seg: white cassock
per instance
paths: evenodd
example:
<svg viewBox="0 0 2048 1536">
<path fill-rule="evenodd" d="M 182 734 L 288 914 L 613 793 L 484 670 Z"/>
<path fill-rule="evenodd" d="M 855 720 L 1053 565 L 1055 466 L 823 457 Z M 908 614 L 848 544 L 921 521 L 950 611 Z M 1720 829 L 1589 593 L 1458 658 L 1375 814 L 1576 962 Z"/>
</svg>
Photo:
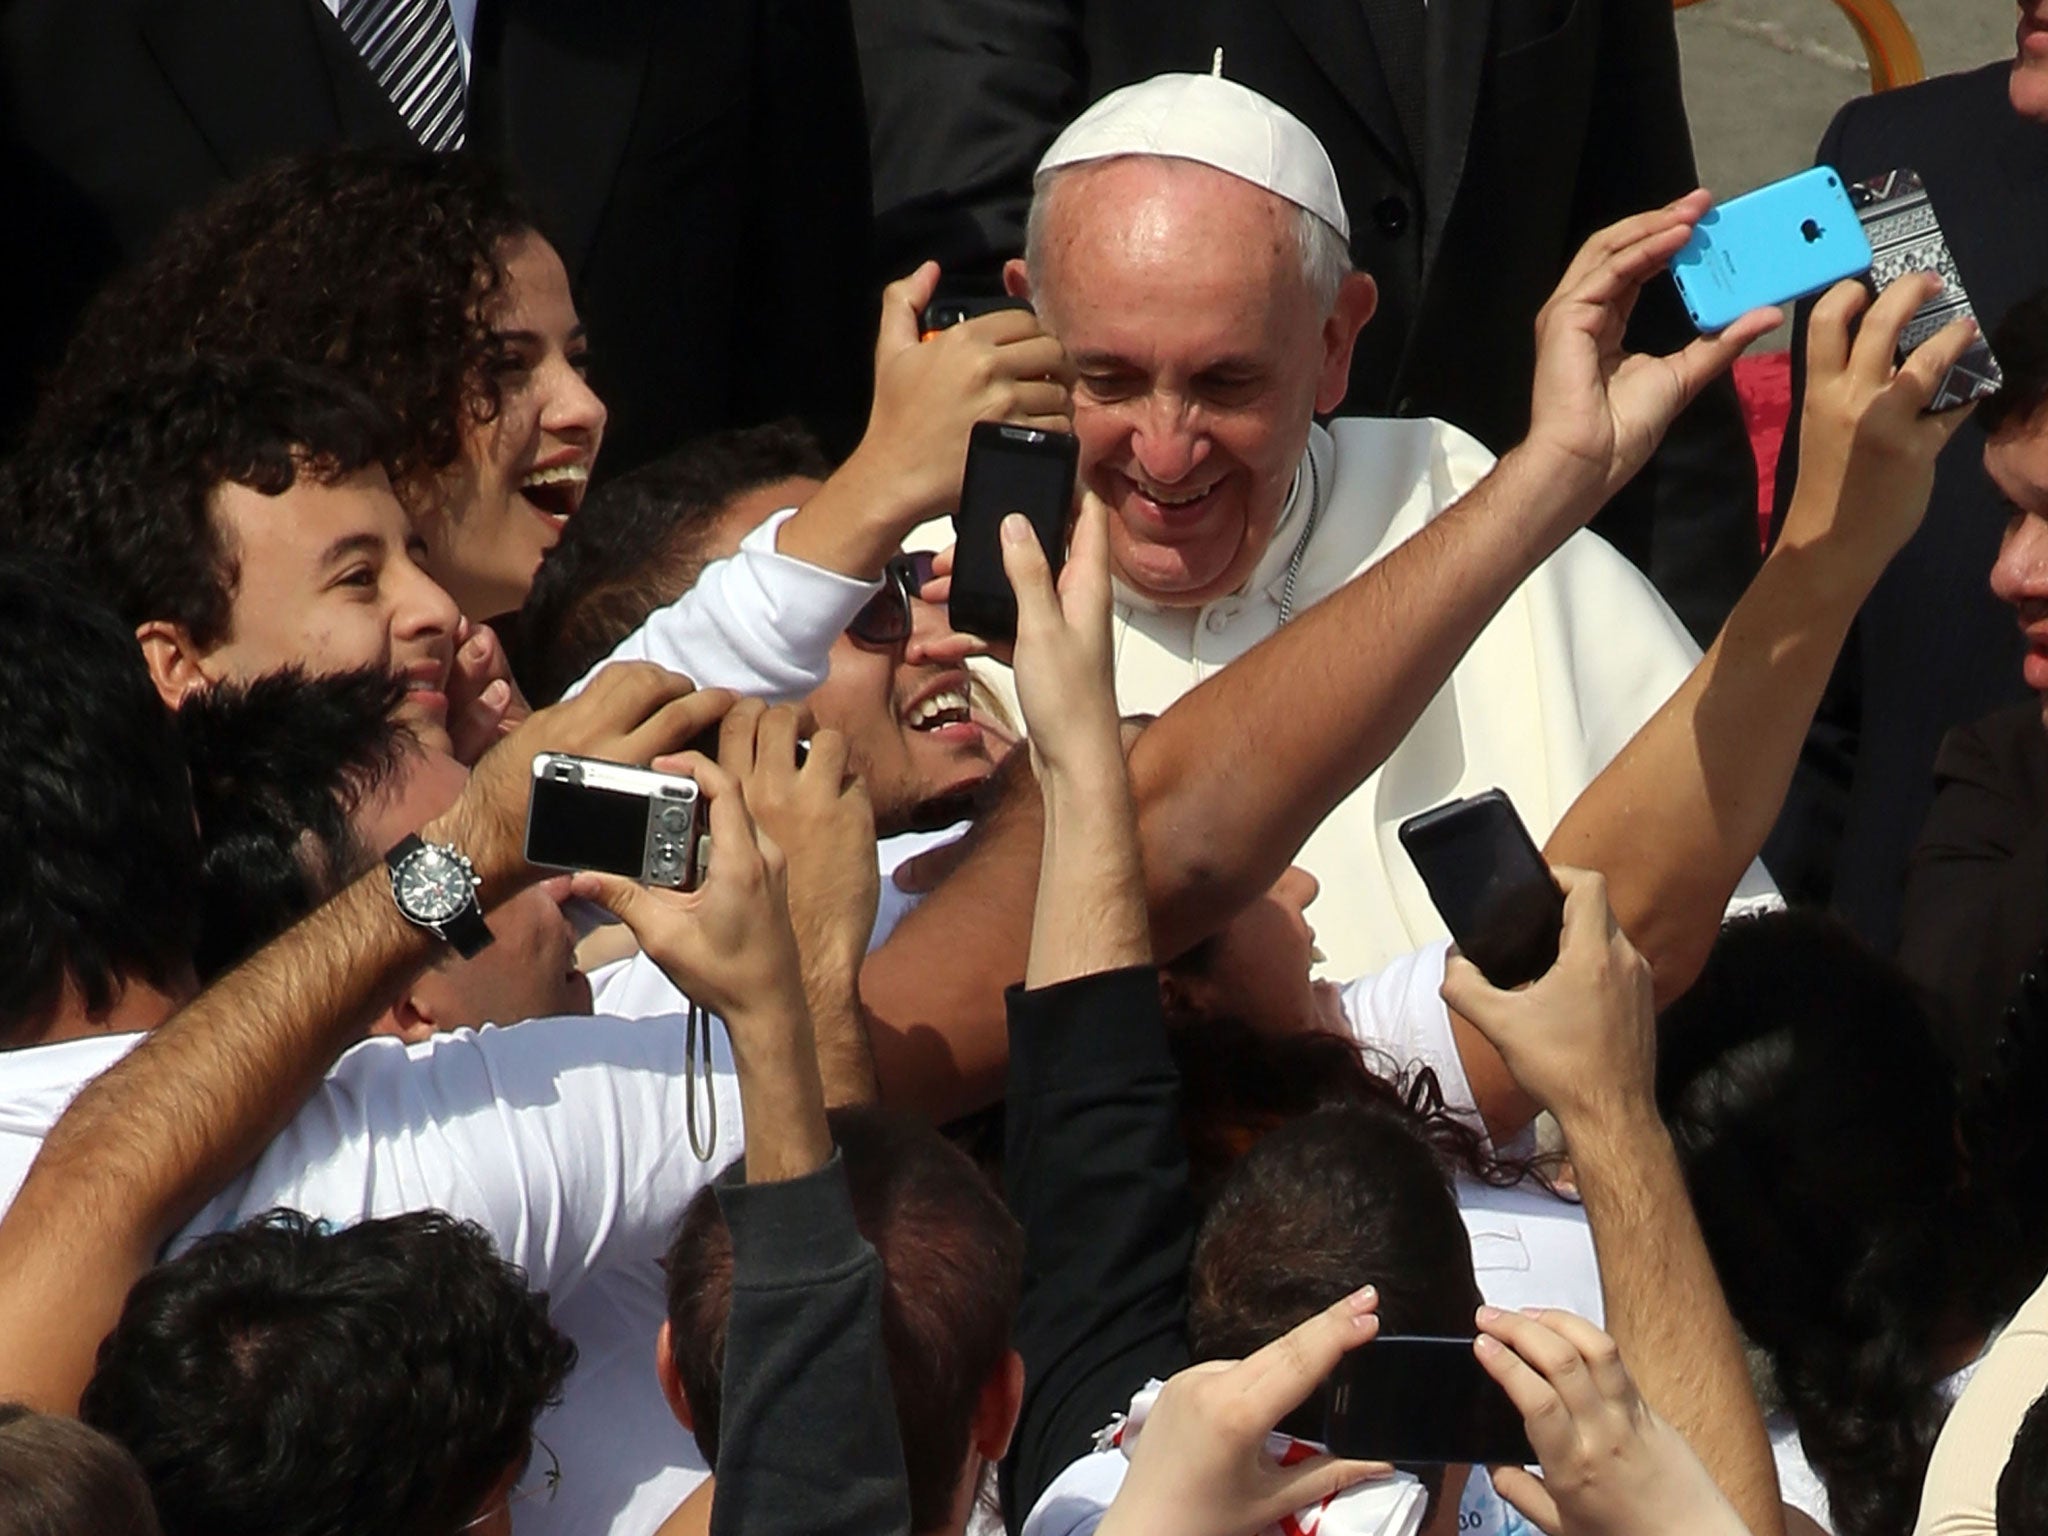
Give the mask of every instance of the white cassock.
<svg viewBox="0 0 2048 1536">
<path fill-rule="evenodd" d="M 1497 787 L 1506 792 L 1540 845 L 1573 801 L 1688 675 L 1700 652 L 1645 577 L 1599 537 L 1579 531 L 1527 578 L 1488 624 L 1392 755 L 1322 822 L 1297 859 L 1322 885 L 1311 918 L 1332 977 L 1358 978 L 1447 934 L 1396 833 L 1400 821 L 1449 800 Z M 1319 481 L 1323 505 L 1296 572 L 1293 611 L 1297 614 L 1375 563 L 1463 494 L 1492 468 L 1493 458 L 1472 436 L 1434 419 L 1345 418 L 1311 430 L 1307 453 L 1269 547 L 1243 589 L 1197 608 L 1160 608 L 1118 586 L 1115 634 L 1117 691 L 1122 712 L 1156 714 L 1280 627 L 1282 593 L 1309 515 L 1312 486 Z M 1736 896 L 1740 906 L 1776 895 L 1761 865 L 1753 865 Z M 941 523 L 920 529 L 913 543 L 944 542 L 950 532 Z"/>
</svg>

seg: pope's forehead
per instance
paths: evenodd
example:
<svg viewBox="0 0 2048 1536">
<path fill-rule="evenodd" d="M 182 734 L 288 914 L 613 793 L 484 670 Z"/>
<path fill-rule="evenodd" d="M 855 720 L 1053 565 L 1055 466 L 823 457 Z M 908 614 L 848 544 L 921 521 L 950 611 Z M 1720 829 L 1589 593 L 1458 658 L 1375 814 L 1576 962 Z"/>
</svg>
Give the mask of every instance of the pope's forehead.
<svg viewBox="0 0 2048 1536">
<path fill-rule="evenodd" d="M 1039 267 L 1034 270 L 1042 312 L 1057 332 L 1077 302 L 1093 300 L 1120 308 L 1166 302 L 1178 308 L 1262 308 L 1291 296 L 1301 273 L 1297 210 L 1283 199 L 1235 176 L 1194 162 L 1134 157 L 1076 168 L 1049 187 Z"/>
<path fill-rule="evenodd" d="M 1239 177 L 1197 161 L 1133 154 L 1060 171 L 1047 189 L 1047 233 L 1068 241 L 1136 235 L 1212 240 L 1223 231 L 1288 238 L 1296 225 L 1298 210 L 1282 197 Z"/>
</svg>

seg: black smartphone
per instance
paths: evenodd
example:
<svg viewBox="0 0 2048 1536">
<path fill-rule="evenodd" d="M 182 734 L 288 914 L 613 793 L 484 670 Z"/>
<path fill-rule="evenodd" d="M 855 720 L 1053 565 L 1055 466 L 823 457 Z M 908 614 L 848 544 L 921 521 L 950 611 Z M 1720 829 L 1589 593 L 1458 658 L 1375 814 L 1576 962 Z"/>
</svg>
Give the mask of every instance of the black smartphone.
<svg viewBox="0 0 2048 1536">
<path fill-rule="evenodd" d="M 1005 310 L 1032 311 L 1029 300 L 1005 295 L 980 297 L 963 297 L 934 300 L 921 314 L 920 336 L 926 340 L 935 333 L 973 318 Z"/>
<path fill-rule="evenodd" d="M 1004 642 L 1015 638 L 1017 616 L 1015 599 L 1002 562 L 999 526 L 1008 513 L 1023 513 L 1035 531 L 1056 578 L 1063 565 L 1078 466 L 1078 440 L 1071 434 L 982 421 L 972 428 L 958 512 L 954 516 L 956 543 L 948 615 L 954 630 Z"/>
<path fill-rule="evenodd" d="M 1521 1417 L 1501 1387 L 1476 1359 L 1471 1338 L 1381 1337 L 1346 1354 L 1326 1385 L 1322 1439 L 1333 1456 L 1407 1464 L 1531 1465 L 1537 1461 Z"/>
<path fill-rule="evenodd" d="M 1565 898 L 1506 794 L 1496 789 L 1408 818 L 1397 833 L 1459 948 L 1494 986 L 1506 989 L 1538 979 L 1557 962 Z"/>
</svg>

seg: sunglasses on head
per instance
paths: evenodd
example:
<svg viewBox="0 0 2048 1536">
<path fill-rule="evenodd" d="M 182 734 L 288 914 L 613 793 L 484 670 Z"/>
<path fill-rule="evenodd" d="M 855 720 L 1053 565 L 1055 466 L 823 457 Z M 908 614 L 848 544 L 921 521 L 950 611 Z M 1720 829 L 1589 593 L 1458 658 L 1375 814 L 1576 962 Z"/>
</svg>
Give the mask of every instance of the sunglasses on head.
<svg viewBox="0 0 2048 1536">
<path fill-rule="evenodd" d="M 876 646 L 893 645 L 909 638 L 913 628 L 912 601 L 933 578 L 933 555 L 920 552 L 891 557 L 885 565 L 882 589 L 863 606 L 846 628 L 847 635 L 859 643 Z"/>
</svg>

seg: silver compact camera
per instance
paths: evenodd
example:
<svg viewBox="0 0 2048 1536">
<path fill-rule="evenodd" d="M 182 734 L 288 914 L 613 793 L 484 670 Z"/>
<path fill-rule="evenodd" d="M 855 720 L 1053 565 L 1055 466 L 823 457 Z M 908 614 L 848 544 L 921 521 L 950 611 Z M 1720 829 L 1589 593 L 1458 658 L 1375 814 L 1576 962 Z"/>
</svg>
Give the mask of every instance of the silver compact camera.
<svg viewBox="0 0 2048 1536">
<path fill-rule="evenodd" d="M 524 854 L 531 864 L 561 869 L 603 871 L 664 888 L 693 890 L 701 883 L 710 856 L 706 802 L 694 778 L 561 753 L 541 753 L 534 758 Z"/>
</svg>

